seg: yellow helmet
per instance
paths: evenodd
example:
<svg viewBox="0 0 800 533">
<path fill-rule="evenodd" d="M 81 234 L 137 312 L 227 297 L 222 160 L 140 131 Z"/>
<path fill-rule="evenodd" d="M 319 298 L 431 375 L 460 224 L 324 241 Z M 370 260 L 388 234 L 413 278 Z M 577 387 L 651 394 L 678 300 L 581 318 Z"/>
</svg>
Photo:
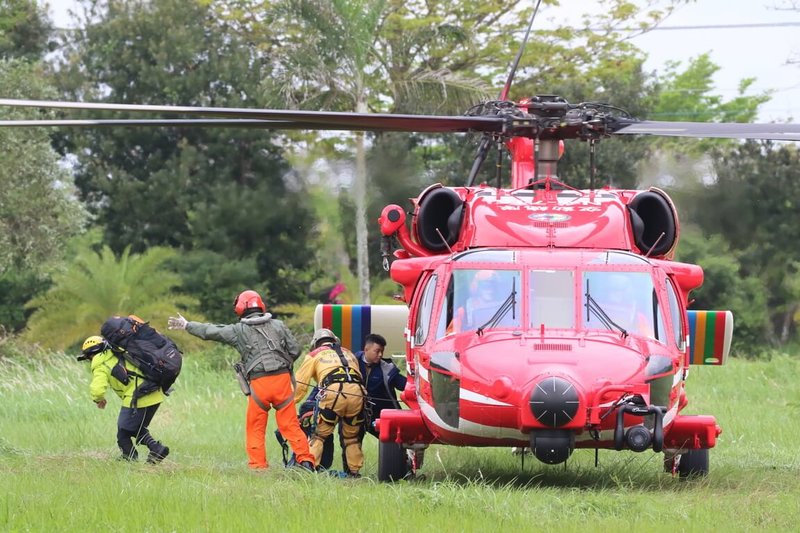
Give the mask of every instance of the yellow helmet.
<svg viewBox="0 0 800 533">
<path fill-rule="evenodd" d="M 110 347 L 106 340 L 101 336 L 94 335 L 87 338 L 83 343 L 81 349 L 83 354 L 76 359 L 80 360 L 90 359 L 94 356 L 106 350 Z"/>
</svg>

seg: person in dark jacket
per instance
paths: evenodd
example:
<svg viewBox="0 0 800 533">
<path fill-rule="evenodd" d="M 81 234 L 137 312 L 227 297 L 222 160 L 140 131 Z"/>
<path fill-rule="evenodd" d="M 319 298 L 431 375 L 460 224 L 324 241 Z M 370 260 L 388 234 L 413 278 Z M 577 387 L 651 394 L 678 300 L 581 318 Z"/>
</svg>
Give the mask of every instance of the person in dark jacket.
<svg viewBox="0 0 800 533">
<path fill-rule="evenodd" d="M 364 350 L 356 353 L 360 368 L 365 384 L 369 403 L 371 407 L 369 414 L 368 422 L 365 426 L 366 431 L 378 438 L 378 433 L 375 428 L 374 421 L 380 418 L 380 413 L 385 409 L 400 409 L 401 407 L 396 395 L 396 391 L 403 391 L 406 385 L 407 378 L 401 374 L 399 369 L 389 358 L 383 358 L 386 342 L 383 336 L 374 333 L 365 336 Z"/>
<path fill-rule="evenodd" d="M 235 347 L 241 355 L 241 365 L 250 390 L 247 413 L 246 447 L 250 469 L 266 469 L 268 465 L 265 437 L 270 407 L 275 409 L 278 428 L 296 454 L 298 465 L 309 470 L 315 470 L 314 456 L 310 452 L 307 439 L 300 426 L 294 404 L 293 363 L 300 355 L 300 346 L 289 329 L 282 321 L 272 318 L 259 294 L 251 289 L 241 292 L 234 302 L 234 311 L 241 318 L 238 323 L 227 325 L 218 325 L 187 321 L 183 316 L 169 317 L 168 329 L 184 329 L 191 334 L 205 340 L 215 340 Z"/>
</svg>

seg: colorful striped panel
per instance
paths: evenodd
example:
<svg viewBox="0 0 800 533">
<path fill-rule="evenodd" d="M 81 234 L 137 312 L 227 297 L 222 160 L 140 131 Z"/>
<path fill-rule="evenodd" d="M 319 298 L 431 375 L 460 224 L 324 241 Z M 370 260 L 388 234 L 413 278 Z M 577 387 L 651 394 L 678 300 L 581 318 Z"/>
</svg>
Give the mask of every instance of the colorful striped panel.
<svg viewBox="0 0 800 533">
<path fill-rule="evenodd" d="M 322 305 L 322 326 L 331 330 L 341 339 L 341 345 L 355 352 L 363 349 L 363 340 L 366 335 L 371 332 L 371 317 L 370 306 L 352 305 Z"/>
<path fill-rule="evenodd" d="M 360 305 L 320 304 L 315 308 L 314 323 L 315 329 L 326 327 L 331 330 L 340 338 L 342 345 L 354 352 L 363 350 L 364 337 L 371 333 L 376 333 L 385 337 L 387 341 L 385 356 L 399 353 L 404 355 L 405 351 L 404 329 L 407 325 L 408 309 L 406 305 L 378 305 L 368 306 Z"/>
<path fill-rule="evenodd" d="M 690 346 L 690 364 L 697 365 L 722 365 L 726 361 L 730 348 L 733 330 L 733 314 L 729 311 L 688 311 Z"/>
</svg>

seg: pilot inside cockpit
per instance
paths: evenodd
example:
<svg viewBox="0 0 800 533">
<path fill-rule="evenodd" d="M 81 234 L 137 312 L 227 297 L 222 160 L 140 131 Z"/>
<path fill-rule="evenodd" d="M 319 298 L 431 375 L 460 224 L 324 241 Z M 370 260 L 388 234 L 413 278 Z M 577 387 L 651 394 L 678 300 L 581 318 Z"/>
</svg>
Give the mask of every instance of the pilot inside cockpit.
<svg viewBox="0 0 800 533">
<path fill-rule="evenodd" d="M 512 326 L 519 325 L 520 320 L 519 311 L 519 284 L 518 279 L 514 280 L 513 271 L 507 275 L 503 275 L 493 270 L 478 270 L 474 276 L 470 288 L 470 296 L 464 304 L 464 329 L 476 329 L 494 321 L 493 326 Z M 513 296 L 512 291 L 516 292 Z"/>
<path fill-rule="evenodd" d="M 636 280 L 643 278 L 649 280 L 644 274 L 638 273 L 598 272 L 591 275 L 592 282 L 591 296 L 599 307 L 599 312 L 590 313 L 590 318 L 586 325 L 590 327 L 599 327 L 611 329 L 620 328 L 624 329 L 626 333 L 635 333 L 652 337 L 654 333 L 651 304 L 651 312 L 647 313 L 647 306 L 642 304 L 642 298 L 652 299 L 652 285 L 647 283 L 649 291 L 636 291 Z M 604 325 L 604 318 L 609 319 L 608 323 Z"/>
</svg>

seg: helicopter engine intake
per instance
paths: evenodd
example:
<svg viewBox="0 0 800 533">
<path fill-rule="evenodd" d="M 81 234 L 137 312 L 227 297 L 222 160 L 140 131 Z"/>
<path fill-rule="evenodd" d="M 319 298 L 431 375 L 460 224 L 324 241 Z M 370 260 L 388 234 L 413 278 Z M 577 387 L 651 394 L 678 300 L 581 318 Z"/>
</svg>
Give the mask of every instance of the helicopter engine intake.
<svg viewBox="0 0 800 533">
<path fill-rule="evenodd" d="M 628 205 L 630 219 L 633 232 L 634 242 L 642 254 L 646 254 L 652 257 L 665 257 L 672 253 L 678 243 L 678 222 L 676 210 L 666 193 L 656 188 L 638 193 Z"/>
<path fill-rule="evenodd" d="M 416 233 L 417 239 L 422 246 L 432 252 L 441 252 L 446 251 L 458 241 L 464 214 L 464 203 L 460 196 L 454 190 L 439 186 L 428 190 L 420 198 L 416 224 Z"/>
</svg>

